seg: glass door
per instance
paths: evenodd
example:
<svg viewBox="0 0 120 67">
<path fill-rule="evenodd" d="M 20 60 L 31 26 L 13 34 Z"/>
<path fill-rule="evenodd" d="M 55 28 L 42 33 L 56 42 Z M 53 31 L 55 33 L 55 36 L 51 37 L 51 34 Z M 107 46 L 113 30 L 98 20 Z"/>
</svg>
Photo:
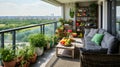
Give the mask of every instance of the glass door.
<svg viewBox="0 0 120 67">
<path fill-rule="evenodd" d="M 116 30 L 117 34 L 120 34 L 120 0 L 116 0 Z"/>
</svg>

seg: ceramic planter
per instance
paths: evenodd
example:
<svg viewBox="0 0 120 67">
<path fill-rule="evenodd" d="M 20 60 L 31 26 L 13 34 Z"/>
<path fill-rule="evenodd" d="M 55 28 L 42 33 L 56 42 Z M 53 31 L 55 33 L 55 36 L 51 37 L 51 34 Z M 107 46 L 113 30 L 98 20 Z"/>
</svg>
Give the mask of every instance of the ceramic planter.
<svg viewBox="0 0 120 67">
<path fill-rule="evenodd" d="M 37 54 L 37 56 L 41 56 L 43 54 L 44 50 L 44 48 L 43 47 L 39 48 L 41 47 L 35 47 L 35 51 Z"/>
<path fill-rule="evenodd" d="M 50 43 L 47 44 L 47 49 L 50 49 Z"/>
</svg>

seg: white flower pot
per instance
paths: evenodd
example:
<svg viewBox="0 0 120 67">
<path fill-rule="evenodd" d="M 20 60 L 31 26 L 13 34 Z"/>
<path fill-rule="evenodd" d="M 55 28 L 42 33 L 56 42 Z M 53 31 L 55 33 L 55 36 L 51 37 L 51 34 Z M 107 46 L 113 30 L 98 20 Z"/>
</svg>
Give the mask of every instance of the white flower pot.
<svg viewBox="0 0 120 67">
<path fill-rule="evenodd" d="M 37 56 L 41 56 L 43 54 L 44 50 L 44 48 L 43 47 L 39 48 L 41 47 L 35 47 L 35 51 L 37 54 Z"/>
</svg>

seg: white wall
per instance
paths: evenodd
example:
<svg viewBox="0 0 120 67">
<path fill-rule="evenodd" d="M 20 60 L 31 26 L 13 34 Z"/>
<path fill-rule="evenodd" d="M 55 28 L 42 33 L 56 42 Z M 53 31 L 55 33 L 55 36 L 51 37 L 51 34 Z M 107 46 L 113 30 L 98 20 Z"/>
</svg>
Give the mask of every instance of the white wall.
<svg viewBox="0 0 120 67">
<path fill-rule="evenodd" d="M 102 28 L 103 26 L 103 29 L 107 30 L 107 1 L 105 0 L 99 0 L 98 3 L 99 5 L 102 1 L 103 3 L 103 18 L 102 16 L 103 22 L 102 20 L 103 23 Z M 100 15 L 101 17 L 101 13 L 99 11 L 99 25 L 101 24 L 100 21 L 101 23 Z M 100 7 L 99 10 L 101 10 Z"/>
<path fill-rule="evenodd" d="M 107 31 L 107 1 L 103 1 L 103 29 L 106 29 Z"/>
<path fill-rule="evenodd" d="M 63 10 L 64 14 L 63 12 L 65 20 L 73 19 L 72 20 L 74 21 L 73 26 L 74 26 L 73 29 L 75 29 L 75 15 L 74 13 L 74 18 L 71 18 L 69 15 L 70 8 L 73 8 L 75 12 L 75 3 L 68 3 L 64 5 L 64 12 Z"/>
<path fill-rule="evenodd" d="M 98 18 L 99 18 L 98 21 L 98 28 L 101 28 L 102 24 L 101 26 L 101 18 L 102 20 L 101 15 L 102 17 L 101 12 L 101 4 L 98 4 L 99 11 L 98 15 L 99 13 Z"/>
</svg>

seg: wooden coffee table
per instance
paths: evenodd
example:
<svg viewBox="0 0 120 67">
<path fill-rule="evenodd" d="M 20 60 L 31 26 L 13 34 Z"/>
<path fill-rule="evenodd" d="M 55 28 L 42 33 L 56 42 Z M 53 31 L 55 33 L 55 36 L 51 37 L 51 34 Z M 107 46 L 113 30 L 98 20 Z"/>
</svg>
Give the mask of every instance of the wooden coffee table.
<svg viewBox="0 0 120 67">
<path fill-rule="evenodd" d="M 60 55 L 64 56 L 71 57 L 74 59 L 74 54 L 75 46 L 74 45 L 68 46 L 63 46 L 59 43 L 56 47 L 56 56 L 60 56 Z"/>
</svg>

